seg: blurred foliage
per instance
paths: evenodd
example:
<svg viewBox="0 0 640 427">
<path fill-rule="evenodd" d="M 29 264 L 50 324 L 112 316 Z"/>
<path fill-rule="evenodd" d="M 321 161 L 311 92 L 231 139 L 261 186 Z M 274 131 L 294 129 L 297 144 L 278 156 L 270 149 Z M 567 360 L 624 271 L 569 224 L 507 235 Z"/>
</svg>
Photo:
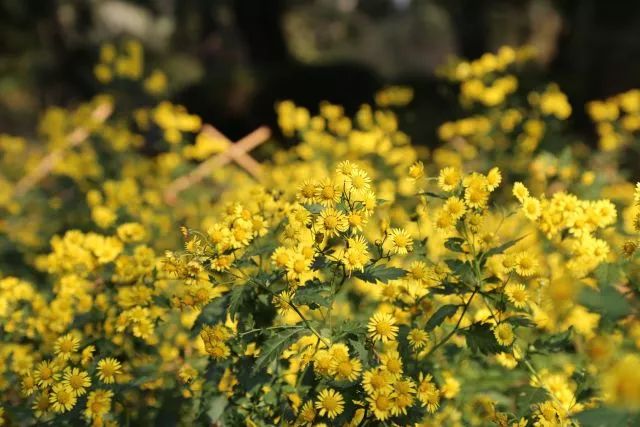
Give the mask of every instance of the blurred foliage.
<svg viewBox="0 0 640 427">
<path fill-rule="evenodd" d="M 615 8 L 597 0 L 553 2 L 549 0 L 510 1 L 377 0 L 188 0 L 89 1 L 73 0 L 4 0 L 0 5 L 0 129 L 28 133 L 35 116 L 45 105 L 68 105 L 96 94 L 99 89 L 90 77 L 98 44 L 131 36 L 142 41 L 151 61 L 168 73 L 171 99 L 180 103 L 232 136 L 242 136 L 259 124 L 275 125 L 271 114 L 275 101 L 291 98 L 310 109 L 324 98 L 342 105 L 352 112 L 384 83 L 407 83 L 416 89 L 416 101 L 402 119 L 417 143 L 433 145 L 436 125 L 452 115 L 452 93 L 434 79 L 434 68 L 453 54 L 472 58 L 503 45 L 533 44 L 539 52 L 538 62 L 579 106 L 591 99 L 601 99 L 635 85 L 640 71 L 640 43 L 635 35 L 640 18 L 640 3 Z M 577 132 L 590 132 L 589 120 L 581 109 L 573 117 Z"/>
</svg>

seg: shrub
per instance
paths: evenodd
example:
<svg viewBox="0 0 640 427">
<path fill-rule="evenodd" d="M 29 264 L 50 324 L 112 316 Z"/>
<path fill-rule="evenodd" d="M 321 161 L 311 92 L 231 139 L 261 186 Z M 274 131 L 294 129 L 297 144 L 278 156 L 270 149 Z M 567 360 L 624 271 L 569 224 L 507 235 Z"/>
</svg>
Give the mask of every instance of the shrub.
<svg viewBox="0 0 640 427">
<path fill-rule="evenodd" d="M 298 142 L 289 150 L 276 150 L 252 175 L 234 165 L 219 167 L 231 146 L 193 115 L 161 98 L 169 80 L 157 69 L 145 74 L 142 49 L 135 42 L 104 47 L 94 73 L 112 91 L 72 110 L 49 109 L 38 127 L 44 145 L 5 135 L 0 138 L 1 265 L 0 292 L 0 420 L 19 425 L 42 423 L 63 424 L 342 425 L 634 425 L 640 404 L 637 237 L 640 226 L 640 186 L 634 191 L 619 163 L 637 140 L 640 92 L 634 91 L 587 105 L 599 131 L 599 151 L 573 140 L 563 127 L 573 108 L 556 84 L 537 90 L 521 89 L 516 72 L 532 54 L 530 48 L 505 48 L 474 61 L 455 60 L 441 69 L 442 76 L 456 87 L 470 116 L 442 124 L 438 131 L 441 144 L 431 152 L 411 144 L 394 109 L 412 101 L 411 89 L 389 86 L 375 96 L 377 105 L 364 105 L 351 117 L 339 106 L 323 102 L 316 115 L 288 100 L 276 105 L 281 134 Z M 152 101 L 149 107 L 130 107 L 131 96 Z"/>
</svg>

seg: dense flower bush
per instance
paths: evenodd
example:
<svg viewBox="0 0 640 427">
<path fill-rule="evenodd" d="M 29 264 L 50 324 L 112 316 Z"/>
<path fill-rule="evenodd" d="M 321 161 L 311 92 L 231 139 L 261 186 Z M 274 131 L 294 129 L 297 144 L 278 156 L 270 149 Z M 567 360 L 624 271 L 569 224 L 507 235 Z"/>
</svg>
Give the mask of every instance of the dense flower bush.
<svg viewBox="0 0 640 427">
<path fill-rule="evenodd" d="M 591 426 L 640 424 L 640 270 L 636 256 L 640 226 L 640 186 L 635 191 L 620 163 L 635 143 L 640 125 L 640 91 L 635 90 L 585 106 L 597 129 L 598 151 L 566 134 L 564 123 L 574 107 L 556 84 L 523 89 L 517 74 L 535 53 L 529 48 L 504 48 L 473 61 L 453 60 L 440 71 L 469 115 L 441 124 L 437 149 L 413 146 L 394 110 L 410 102 L 414 92 L 404 87 L 386 87 L 350 117 L 341 106 L 323 102 L 316 114 L 285 100 L 275 107 L 283 136 L 297 142 L 287 151 L 268 143 L 269 160 L 253 175 L 234 165 L 214 168 L 173 195 L 166 191 L 208 159 L 226 152 L 230 143 L 207 132 L 199 117 L 163 99 L 170 81 L 161 71 L 145 68 L 143 51 L 136 42 L 104 46 L 94 72 L 106 93 L 72 110 L 52 108 L 43 113 L 36 142 L 10 135 L 0 136 L 0 341 L 0 425 L 148 425 L 406 425 Z"/>
</svg>

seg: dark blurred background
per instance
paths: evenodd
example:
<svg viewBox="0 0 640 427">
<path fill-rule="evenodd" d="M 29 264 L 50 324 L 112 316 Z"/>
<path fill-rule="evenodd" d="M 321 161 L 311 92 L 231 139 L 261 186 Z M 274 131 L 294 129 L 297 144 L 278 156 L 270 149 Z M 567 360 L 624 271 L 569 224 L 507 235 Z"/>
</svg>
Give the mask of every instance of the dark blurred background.
<svg viewBox="0 0 640 427">
<path fill-rule="evenodd" d="M 457 117 L 455 95 L 434 77 L 434 69 L 451 55 L 475 58 L 502 45 L 534 44 L 540 53 L 537 67 L 541 81 L 557 81 L 575 106 L 572 124 L 579 132 L 590 127 L 582 108 L 586 101 L 607 96 L 640 85 L 640 1 L 552 0 L 293 0 L 0 0 L 0 132 L 33 134 L 34 123 L 44 105 L 72 105 L 101 91 L 92 74 L 100 43 L 134 36 L 146 46 L 147 62 L 168 72 L 172 100 L 183 104 L 234 138 L 264 123 L 274 126 L 273 102 L 287 97 L 313 109 L 320 100 L 331 100 L 352 109 L 371 99 L 375 90 L 388 83 L 405 83 L 414 87 L 417 95 L 406 117 L 410 133 L 417 143 L 433 143 L 438 122 Z"/>
</svg>

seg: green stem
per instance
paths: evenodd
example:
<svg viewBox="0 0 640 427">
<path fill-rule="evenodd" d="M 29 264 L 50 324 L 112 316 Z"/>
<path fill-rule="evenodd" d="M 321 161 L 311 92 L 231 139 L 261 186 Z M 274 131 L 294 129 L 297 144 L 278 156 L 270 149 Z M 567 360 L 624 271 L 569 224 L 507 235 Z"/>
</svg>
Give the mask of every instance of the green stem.
<svg viewBox="0 0 640 427">
<path fill-rule="evenodd" d="M 291 329 L 302 328 L 302 326 L 298 325 L 280 325 L 278 326 L 274 326 L 263 328 L 259 328 L 253 329 L 243 332 L 239 334 L 240 337 L 253 333 L 269 330 L 286 329 Z"/>
<path fill-rule="evenodd" d="M 427 357 L 434 353 L 440 347 L 450 340 L 450 339 L 459 329 L 459 327 L 473 299 L 477 292 L 478 292 L 479 288 L 475 288 L 470 297 L 468 301 L 464 305 L 462 313 L 455 326 L 453 330 L 448 333 L 444 338 L 430 349 L 426 356 Z"/>
<path fill-rule="evenodd" d="M 276 294 L 263 284 L 257 281 L 252 278 L 249 279 L 265 290 L 271 295 L 276 298 L 287 303 L 288 306 L 296 312 L 303 322 L 308 329 L 315 335 L 328 347 L 330 346 L 330 343 L 326 341 L 318 331 L 312 326 L 308 320 L 292 302 L 284 300 Z"/>
</svg>

